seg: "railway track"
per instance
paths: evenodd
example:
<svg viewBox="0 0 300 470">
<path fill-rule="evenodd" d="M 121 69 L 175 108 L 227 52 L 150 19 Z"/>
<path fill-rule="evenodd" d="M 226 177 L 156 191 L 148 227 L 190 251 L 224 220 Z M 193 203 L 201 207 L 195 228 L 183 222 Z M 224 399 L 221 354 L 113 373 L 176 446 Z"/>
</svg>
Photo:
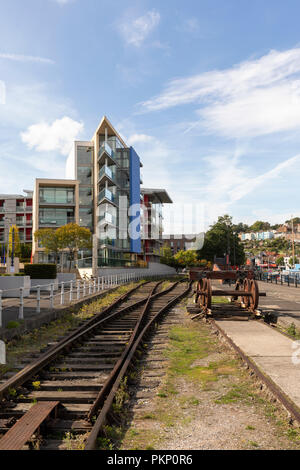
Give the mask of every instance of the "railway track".
<svg viewBox="0 0 300 470">
<path fill-rule="evenodd" d="M 27 449 L 36 448 L 48 450 L 66 449 L 65 435 L 69 436 L 68 446 L 79 439 L 82 447 L 88 450 L 96 449 L 98 436 L 106 422 L 113 405 L 116 394 L 129 368 L 133 366 L 135 357 L 145 338 L 161 315 L 188 293 L 190 286 L 187 282 L 173 283 L 165 290 L 161 291 L 161 282 L 148 282 L 124 295 L 103 311 L 86 322 L 6 381 L 0 385 L 0 399 L 2 399 L 0 411 L 0 433 L 4 434 L 0 441 L 0 450 L 11 449 Z"/>
</svg>

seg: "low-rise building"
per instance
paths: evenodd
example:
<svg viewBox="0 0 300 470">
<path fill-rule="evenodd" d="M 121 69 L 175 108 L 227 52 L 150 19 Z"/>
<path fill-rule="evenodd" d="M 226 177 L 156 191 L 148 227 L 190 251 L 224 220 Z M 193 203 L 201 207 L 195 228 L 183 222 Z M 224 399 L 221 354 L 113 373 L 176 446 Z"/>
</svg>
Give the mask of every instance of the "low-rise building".
<svg viewBox="0 0 300 470">
<path fill-rule="evenodd" d="M 165 234 L 167 235 L 163 235 L 163 244 L 166 245 L 171 248 L 172 252 L 173 255 L 182 250 L 185 251 L 193 248 L 196 241 L 196 235 L 194 234 Z"/>
<path fill-rule="evenodd" d="M 169 204 L 173 203 L 166 190 L 158 189 L 141 188 L 141 229 L 142 253 L 139 257 L 148 262 L 159 262 L 162 255 L 163 235 L 163 218 L 162 209 L 164 204 Z"/>
<path fill-rule="evenodd" d="M 79 224 L 79 183 L 77 180 L 59 179 L 49 179 L 39 178 L 35 180 L 35 186 L 33 194 L 33 234 L 37 229 L 48 228 L 55 229 L 69 223 L 75 223 Z M 32 254 L 34 262 L 39 263 L 43 263 L 54 262 L 54 258 L 53 254 L 46 254 L 44 248 L 38 246 L 38 242 L 33 239 L 32 248 Z M 60 264 L 67 265 L 67 261 L 66 256 L 61 255 Z"/>
<path fill-rule="evenodd" d="M 9 230 L 12 225 L 16 225 L 18 227 L 20 243 L 32 243 L 32 214 L 33 192 L 29 190 L 24 190 L 25 195 L 17 194 L 0 194 L 0 244 L 3 245 L 8 242 Z"/>
</svg>

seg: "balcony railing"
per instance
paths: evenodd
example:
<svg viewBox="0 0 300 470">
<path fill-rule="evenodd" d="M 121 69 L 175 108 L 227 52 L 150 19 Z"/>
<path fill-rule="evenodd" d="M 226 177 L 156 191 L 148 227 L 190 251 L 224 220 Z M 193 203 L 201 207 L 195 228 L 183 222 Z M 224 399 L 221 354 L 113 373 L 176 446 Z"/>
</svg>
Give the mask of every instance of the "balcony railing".
<svg viewBox="0 0 300 470">
<path fill-rule="evenodd" d="M 74 223 L 74 218 L 40 218 L 39 223 L 39 225 L 58 226 L 62 226 L 70 223 Z"/>
<path fill-rule="evenodd" d="M 105 176 L 107 176 L 111 180 L 115 182 L 115 172 L 113 172 L 108 166 L 104 166 L 100 169 L 99 173 L 98 182 Z"/>
<path fill-rule="evenodd" d="M 116 225 L 117 218 L 111 214 L 106 212 L 105 214 L 99 217 L 99 221 L 101 224 L 105 223 L 107 224 Z"/>
<path fill-rule="evenodd" d="M 16 224 L 19 225 L 24 225 L 25 223 L 25 218 L 23 217 L 19 218 L 16 218 Z"/>
<path fill-rule="evenodd" d="M 107 199 L 107 200 L 115 203 L 116 202 L 116 198 L 111 191 L 105 188 L 99 193 L 98 198 L 98 203 L 100 203 L 103 199 Z"/>
</svg>

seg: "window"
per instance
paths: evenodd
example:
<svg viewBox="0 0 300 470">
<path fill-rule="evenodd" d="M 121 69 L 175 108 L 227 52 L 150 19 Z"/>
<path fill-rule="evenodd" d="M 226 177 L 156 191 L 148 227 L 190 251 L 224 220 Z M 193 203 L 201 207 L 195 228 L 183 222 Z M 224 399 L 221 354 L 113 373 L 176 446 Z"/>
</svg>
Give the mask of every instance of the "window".
<svg viewBox="0 0 300 470">
<path fill-rule="evenodd" d="M 57 204 L 70 204 L 74 203 L 74 188 L 64 187 L 55 188 L 49 187 L 40 188 L 39 193 L 40 203 Z"/>
</svg>

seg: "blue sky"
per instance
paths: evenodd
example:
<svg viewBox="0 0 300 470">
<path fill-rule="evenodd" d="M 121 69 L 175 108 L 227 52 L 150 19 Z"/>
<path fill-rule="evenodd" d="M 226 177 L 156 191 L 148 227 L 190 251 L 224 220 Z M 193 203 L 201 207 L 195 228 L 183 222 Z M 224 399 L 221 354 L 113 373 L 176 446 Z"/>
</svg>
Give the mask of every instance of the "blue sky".
<svg viewBox="0 0 300 470">
<path fill-rule="evenodd" d="M 143 177 L 145 187 L 165 187 L 175 203 L 172 217 L 166 210 L 166 230 L 170 229 L 170 217 L 174 218 L 174 231 L 194 231 L 216 220 L 217 216 L 228 212 L 237 221 L 250 222 L 260 219 L 283 223 L 291 214 L 300 216 L 299 199 L 300 151 L 300 41 L 299 21 L 300 7 L 298 0 L 204 0 L 151 0 L 11 0 L 0 2 L 0 157 L 1 164 L 0 193 L 17 192 L 33 187 L 34 177 L 65 177 L 65 165 L 74 140 L 89 140 L 102 116 L 106 114 L 128 143 L 136 148 L 144 164 Z M 193 213 L 201 225 L 192 226 Z M 183 228 L 180 216 L 183 212 L 187 223 Z"/>
</svg>

